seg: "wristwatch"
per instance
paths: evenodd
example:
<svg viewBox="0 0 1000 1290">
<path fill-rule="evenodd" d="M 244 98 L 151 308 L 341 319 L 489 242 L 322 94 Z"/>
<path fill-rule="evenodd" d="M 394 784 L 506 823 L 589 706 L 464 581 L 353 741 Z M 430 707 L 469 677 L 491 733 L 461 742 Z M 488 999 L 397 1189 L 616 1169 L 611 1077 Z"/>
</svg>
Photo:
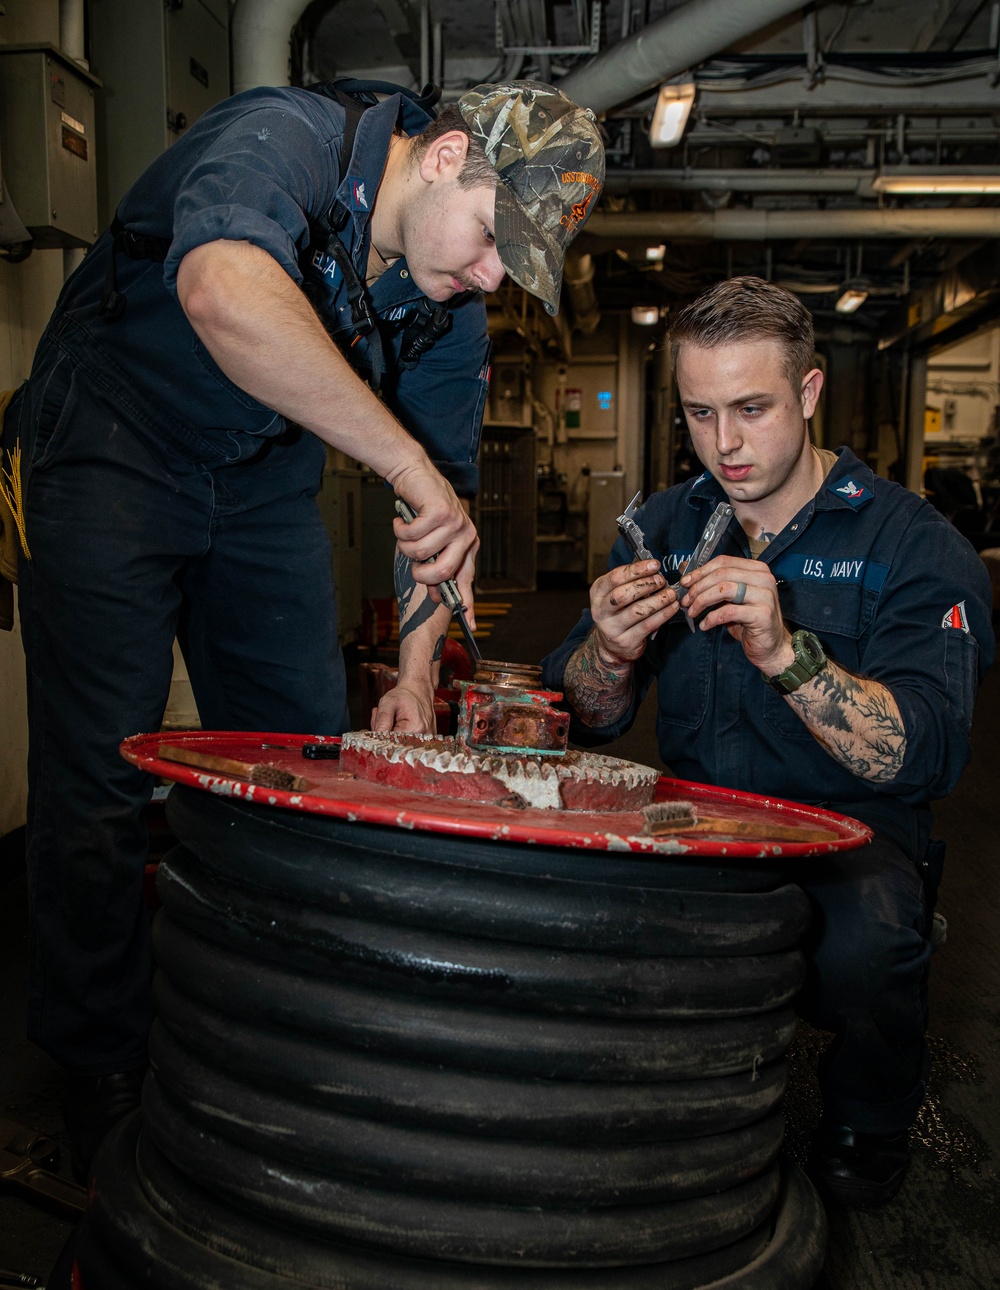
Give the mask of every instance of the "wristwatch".
<svg viewBox="0 0 1000 1290">
<path fill-rule="evenodd" d="M 792 693 L 821 670 L 827 661 L 825 653 L 819 640 L 812 632 L 801 629 L 793 633 L 791 641 L 796 660 L 782 672 L 774 676 L 762 676 L 766 683 L 779 693 L 785 695 Z"/>
</svg>

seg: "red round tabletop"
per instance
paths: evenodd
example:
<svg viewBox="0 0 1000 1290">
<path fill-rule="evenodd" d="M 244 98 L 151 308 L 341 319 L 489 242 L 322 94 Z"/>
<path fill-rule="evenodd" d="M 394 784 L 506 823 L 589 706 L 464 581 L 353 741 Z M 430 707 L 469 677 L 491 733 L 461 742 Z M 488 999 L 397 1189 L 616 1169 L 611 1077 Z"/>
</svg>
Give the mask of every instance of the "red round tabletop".
<svg viewBox="0 0 1000 1290">
<path fill-rule="evenodd" d="M 655 793 L 656 802 L 691 801 L 699 821 L 711 817 L 713 833 L 678 831 L 655 836 L 644 833 L 645 818 L 640 811 L 597 812 L 517 808 L 432 795 L 364 781 L 340 771 L 338 760 L 314 760 L 303 755 L 303 744 L 340 745 L 339 737 L 250 732 L 186 731 L 136 735 L 122 741 L 121 752 L 126 759 L 157 777 L 245 802 L 366 823 L 440 833 L 472 839 L 657 855 L 723 856 L 728 858 L 805 857 L 856 849 L 871 840 L 872 830 L 858 820 L 817 807 L 660 776 Z M 161 744 L 252 764 L 263 763 L 305 777 L 307 787 L 294 791 L 265 787 L 230 774 L 207 770 L 158 756 Z M 823 840 L 789 841 L 788 829 L 824 832 Z M 748 825 L 759 835 L 775 825 L 780 838 L 735 836 L 739 827 Z M 727 820 L 733 823 L 734 834 L 724 832 Z"/>
</svg>

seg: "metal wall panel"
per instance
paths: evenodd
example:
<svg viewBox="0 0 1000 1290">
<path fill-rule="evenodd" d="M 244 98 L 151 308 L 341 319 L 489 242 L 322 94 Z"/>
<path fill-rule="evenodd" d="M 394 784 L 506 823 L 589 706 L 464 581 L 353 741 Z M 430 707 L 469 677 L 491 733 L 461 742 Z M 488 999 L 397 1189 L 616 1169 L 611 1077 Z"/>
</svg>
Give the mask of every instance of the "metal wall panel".
<svg viewBox="0 0 1000 1290">
<path fill-rule="evenodd" d="M 165 26 L 166 92 L 167 125 L 174 135 L 180 134 L 204 112 L 230 93 L 228 27 L 199 0 L 190 0 L 183 7 L 167 10 Z"/>
</svg>

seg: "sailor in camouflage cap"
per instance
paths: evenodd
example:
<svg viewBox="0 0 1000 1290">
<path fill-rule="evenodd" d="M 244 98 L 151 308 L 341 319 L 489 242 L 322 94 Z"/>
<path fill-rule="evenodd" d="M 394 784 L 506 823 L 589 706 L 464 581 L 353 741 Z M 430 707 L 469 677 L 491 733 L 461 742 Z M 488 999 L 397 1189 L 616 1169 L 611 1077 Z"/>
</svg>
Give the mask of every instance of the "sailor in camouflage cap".
<svg viewBox="0 0 1000 1290">
<path fill-rule="evenodd" d="M 558 312 L 564 258 L 568 247 L 598 201 L 605 175 L 604 146 L 592 111 L 579 107 L 560 91 L 539 81 L 519 81 L 478 86 L 457 100 L 458 110 L 499 176 L 495 209 L 495 238 L 500 261 L 512 279 L 543 301 L 550 315 Z"/>
</svg>

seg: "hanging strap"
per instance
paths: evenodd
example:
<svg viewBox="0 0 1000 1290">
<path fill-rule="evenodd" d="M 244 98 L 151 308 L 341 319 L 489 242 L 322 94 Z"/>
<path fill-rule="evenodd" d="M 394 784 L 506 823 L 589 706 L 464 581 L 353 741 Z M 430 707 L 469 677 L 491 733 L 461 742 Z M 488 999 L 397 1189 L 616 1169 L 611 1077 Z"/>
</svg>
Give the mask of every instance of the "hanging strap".
<svg viewBox="0 0 1000 1290">
<path fill-rule="evenodd" d="M 106 321 L 117 321 L 124 314 L 127 303 L 124 293 L 117 291 L 117 255 L 122 252 L 132 259 L 153 261 L 161 263 L 165 261 L 171 244 L 170 239 L 149 235 L 138 234 L 126 228 L 116 212 L 110 227 L 112 241 L 99 310 L 100 316 Z"/>
</svg>

